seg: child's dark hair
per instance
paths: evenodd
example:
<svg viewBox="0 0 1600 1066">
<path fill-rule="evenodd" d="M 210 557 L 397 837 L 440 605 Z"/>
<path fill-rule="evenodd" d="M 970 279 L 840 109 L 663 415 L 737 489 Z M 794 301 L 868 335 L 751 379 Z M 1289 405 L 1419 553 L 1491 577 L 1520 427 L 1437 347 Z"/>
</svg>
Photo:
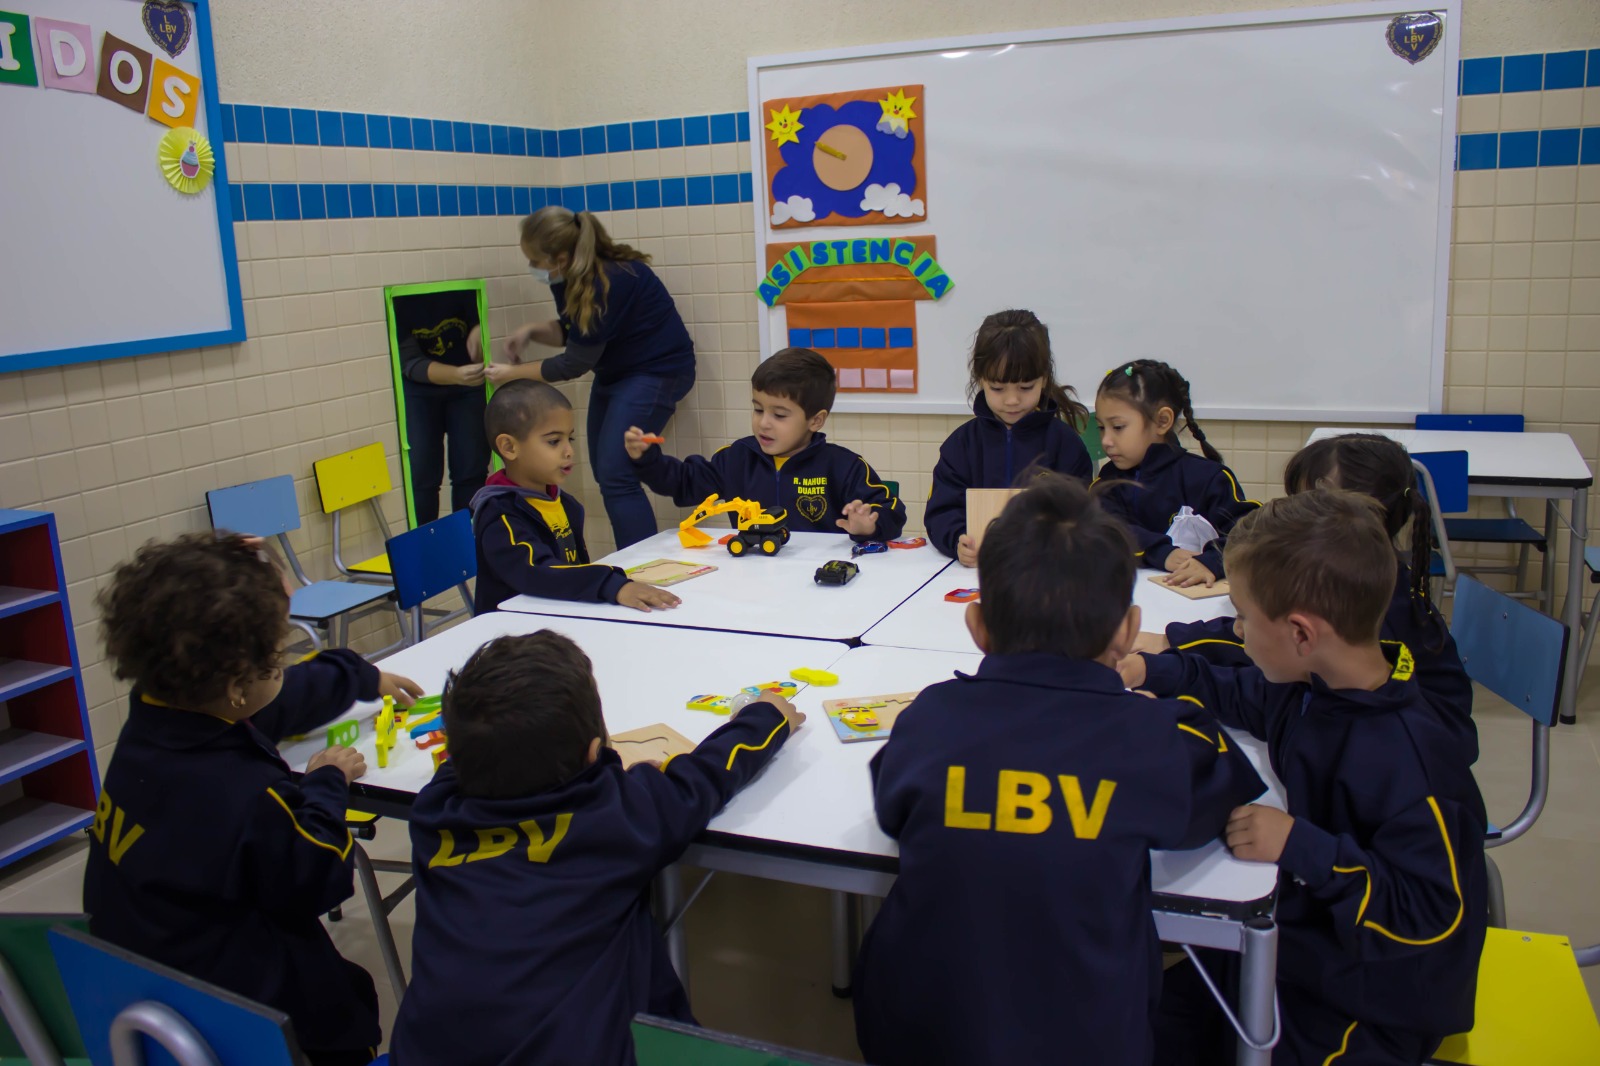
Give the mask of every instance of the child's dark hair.
<svg viewBox="0 0 1600 1066">
<path fill-rule="evenodd" d="M 111 585 L 98 595 L 106 649 L 116 677 L 134 682 L 143 693 L 166 703 L 188 708 L 224 697 L 229 684 L 269 678 L 281 666 L 281 647 L 288 632 L 288 597 L 280 573 L 256 545 L 234 534 L 190 533 L 167 542 L 148 542 L 114 572 Z"/>
<path fill-rule="evenodd" d="M 459 671 L 449 673 L 440 702 L 449 755 L 465 795 L 484 798 L 513 798 L 538 794 L 571 779 L 584 769 L 591 740 L 607 736 L 590 660 L 572 639 L 547 629 L 530 634 L 498 637 L 479 648 Z"/>
<path fill-rule="evenodd" d="M 520 379 L 497 386 L 485 410 L 485 432 L 492 449 L 499 455 L 497 438 L 504 433 L 521 442 L 538 426 L 549 412 L 558 409 L 571 409 L 571 402 L 562 392 L 547 383 Z"/>
<path fill-rule="evenodd" d="M 1245 515 L 1232 530 L 1223 553 L 1228 574 L 1236 584 L 1242 583 L 1269 621 L 1281 619 L 1293 611 L 1307 611 L 1325 620 L 1344 641 L 1354 644 L 1376 642 L 1394 589 L 1397 561 L 1391 540 L 1385 531 L 1383 507 L 1371 496 L 1332 488 L 1314 488 L 1295 495 L 1280 497 Z"/>
<path fill-rule="evenodd" d="M 1431 510 L 1425 494 L 1416 488 L 1416 474 L 1409 453 L 1401 444 L 1377 434 L 1347 434 L 1314 441 L 1292 456 L 1283 474 L 1285 491 L 1291 495 L 1327 486 L 1370 496 L 1383 507 L 1385 531 L 1395 541 L 1409 521 L 1411 527 L 1409 560 L 1413 615 L 1419 624 L 1432 617 L 1442 628 L 1443 622 L 1431 609 L 1429 580 L 1434 544 Z"/>
<path fill-rule="evenodd" d="M 1042 395 L 1057 407 L 1060 416 L 1076 429 L 1082 429 L 1088 422 L 1088 409 L 1077 397 L 1075 389 L 1057 382 L 1047 326 L 1031 311 L 1015 309 L 993 313 L 985 318 L 975 337 L 970 362 L 969 394 L 975 394 L 985 381 L 998 384 L 1043 381 Z"/>
<path fill-rule="evenodd" d="M 808 419 L 820 411 L 831 410 L 837 390 L 837 373 L 827 359 L 811 349 L 791 347 L 779 351 L 758 365 L 751 379 L 752 389 L 789 400 L 800 406 Z"/>
<path fill-rule="evenodd" d="M 989 637 L 989 652 L 999 654 L 1042 652 L 1080 659 L 1094 659 L 1104 653 L 1126 616 L 1132 598 L 1136 567 L 1132 543 L 1123 525 L 1094 502 L 1092 494 L 1078 480 L 1047 472 L 1030 481 L 1028 488 L 1012 498 L 984 533 L 978 563 L 982 595 L 978 606 Z"/>
<path fill-rule="evenodd" d="M 1120 366 L 1109 372 L 1100 384 L 1097 395 L 1116 398 L 1132 405 L 1149 421 L 1154 421 L 1157 412 L 1163 407 L 1171 408 L 1175 415 L 1173 427 L 1169 435 L 1170 443 L 1177 444 L 1177 416 L 1181 416 L 1190 434 L 1200 446 L 1205 457 L 1220 464 L 1223 460 L 1221 454 L 1210 444 L 1195 419 L 1192 409 L 1189 382 L 1170 365 L 1156 360 L 1138 359 Z"/>
</svg>

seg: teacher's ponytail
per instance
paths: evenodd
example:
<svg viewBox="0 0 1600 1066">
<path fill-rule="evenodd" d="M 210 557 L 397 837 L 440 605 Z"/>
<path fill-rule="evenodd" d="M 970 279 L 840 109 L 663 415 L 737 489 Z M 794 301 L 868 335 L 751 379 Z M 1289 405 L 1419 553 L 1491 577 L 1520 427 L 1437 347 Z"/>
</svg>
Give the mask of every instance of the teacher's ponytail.
<svg viewBox="0 0 1600 1066">
<path fill-rule="evenodd" d="M 609 286 L 605 262 L 649 261 L 649 256 L 625 244 L 613 241 L 597 217 L 589 211 L 574 212 L 557 205 L 550 205 L 523 219 L 521 225 L 521 243 L 525 252 L 538 252 L 543 257 L 552 259 L 563 254 L 569 256 L 569 265 L 562 270 L 562 279 L 566 285 L 566 310 L 579 335 L 592 332 L 604 315 Z"/>
</svg>

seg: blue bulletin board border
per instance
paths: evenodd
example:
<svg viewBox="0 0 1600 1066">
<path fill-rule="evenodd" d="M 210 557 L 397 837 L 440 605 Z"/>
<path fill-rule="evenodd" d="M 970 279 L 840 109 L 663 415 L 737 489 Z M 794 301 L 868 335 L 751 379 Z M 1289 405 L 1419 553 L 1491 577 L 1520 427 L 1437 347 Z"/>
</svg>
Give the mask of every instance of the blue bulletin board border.
<svg viewBox="0 0 1600 1066">
<path fill-rule="evenodd" d="M 243 341 L 246 333 L 229 186 L 223 144 L 222 110 L 217 91 L 217 81 L 208 0 L 184 0 L 193 6 L 195 18 L 195 37 L 201 61 L 202 90 L 208 137 L 216 146 L 213 185 L 223 268 L 226 278 L 230 325 L 227 329 L 173 336 L 141 338 L 129 341 L 0 355 L 0 372 L 59 366 L 162 352 L 170 352 Z"/>
</svg>

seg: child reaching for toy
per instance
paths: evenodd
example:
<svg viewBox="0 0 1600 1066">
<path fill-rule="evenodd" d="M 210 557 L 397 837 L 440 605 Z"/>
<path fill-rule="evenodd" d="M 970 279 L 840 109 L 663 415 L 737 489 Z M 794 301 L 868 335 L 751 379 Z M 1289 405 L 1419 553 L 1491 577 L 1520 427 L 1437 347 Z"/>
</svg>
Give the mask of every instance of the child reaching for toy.
<svg viewBox="0 0 1600 1066">
<path fill-rule="evenodd" d="M 1141 564 L 1172 573 L 1167 582 L 1176 587 L 1211 586 L 1224 575 L 1222 542 L 1238 518 L 1261 505 L 1244 498 L 1234 474 L 1223 464 L 1221 455 L 1206 439 L 1192 412 L 1189 382 L 1166 363 L 1141 358 L 1107 373 L 1096 394 L 1095 411 L 1107 460 L 1097 480 L 1124 482 L 1107 486 L 1100 497 L 1103 507 L 1124 521 L 1133 535 Z M 1188 431 L 1201 446 L 1203 457 L 1185 451 L 1177 438 L 1177 420 L 1181 414 Z"/>
<path fill-rule="evenodd" d="M 1088 412 L 1071 387 L 1056 381 L 1048 330 L 1031 310 L 1008 310 L 989 315 L 978 329 L 971 354 L 969 392 L 973 397 L 974 418 L 953 432 L 942 445 L 924 518 L 929 540 L 944 554 L 971 568 L 977 565 L 976 539 L 966 528 L 966 489 L 971 488 L 1011 488 L 1027 470 L 1050 470 L 1088 482 L 1093 472 L 1090 456 L 1077 431 L 1087 425 Z"/>
</svg>

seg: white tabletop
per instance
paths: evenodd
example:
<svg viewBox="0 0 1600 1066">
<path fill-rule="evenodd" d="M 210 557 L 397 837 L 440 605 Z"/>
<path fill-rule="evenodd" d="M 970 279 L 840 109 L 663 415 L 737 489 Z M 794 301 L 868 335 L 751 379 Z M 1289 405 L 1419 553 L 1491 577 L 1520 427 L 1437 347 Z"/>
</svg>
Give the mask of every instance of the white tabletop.
<svg viewBox="0 0 1600 1066">
<path fill-rule="evenodd" d="M 697 744 L 728 718 L 685 708 L 686 701 L 700 693 L 734 694 L 745 686 L 785 678 L 795 667 L 829 668 L 846 649 L 843 644 L 803 639 L 630 626 L 591 620 L 495 612 L 476 617 L 383 660 L 382 669 L 412 678 L 430 694 L 441 692 L 448 670 L 459 668 L 478 647 L 499 635 L 531 633 L 548 628 L 573 638 L 593 662 L 607 727 L 612 734 L 664 722 Z M 406 804 L 433 776 L 432 752 L 418 749 L 402 729 L 385 769 L 378 769 L 372 720 L 380 704 L 361 704 L 346 717 L 362 720 L 357 748 L 366 758 L 368 773 L 357 785 L 376 790 L 370 795 Z M 304 740 L 283 745 L 281 752 L 294 770 L 301 770 L 310 756 L 327 745 L 322 730 Z"/>
<path fill-rule="evenodd" d="M 614 604 L 582 603 L 521 595 L 503 602 L 501 610 L 577 618 L 587 618 L 746 633 L 764 633 L 833 640 L 854 640 L 905 600 L 950 562 L 930 545 L 851 558 L 852 539 L 843 535 L 795 533 L 777 556 L 731 556 L 721 544 L 692 550 L 681 547 L 674 528 L 605 557 L 601 562 L 627 568 L 661 558 L 716 565 L 716 571 L 670 587 L 684 601 L 676 609 L 646 613 Z M 844 587 L 818 586 L 813 579 L 818 566 L 834 558 L 856 563 L 861 572 Z M 713 522 L 703 528 L 718 537 L 727 530 Z"/>
<path fill-rule="evenodd" d="M 1593 474 L 1573 440 L 1564 433 L 1535 432 L 1513 433 L 1465 431 L 1421 430 L 1406 428 L 1325 428 L 1314 429 L 1307 442 L 1350 433 L 1375 433 L 1396 441 L 1412 452 L 1468 451 L 1468 483 L 1518 484 L 1581 487 L 1592 484 Z"/>
<path fill-rule="evenodd" d="M 948 652 L 977 652 L 965 625 L 966 604 L 945 601 L 944 596 L 955 589 L 979 587 L 978 571 L 954 564 L 866 633 L 862 639 L 865 644 Z M 1133 601 L 1142 608 L 1141 631 L 1161 633 L 1170 622 L 1201 621 L 1235 613 L 1229 596 L 1192 600 L 1149 580 L 1159 572 L 1140 568 L 1135 585 Z"/>
</svg>

